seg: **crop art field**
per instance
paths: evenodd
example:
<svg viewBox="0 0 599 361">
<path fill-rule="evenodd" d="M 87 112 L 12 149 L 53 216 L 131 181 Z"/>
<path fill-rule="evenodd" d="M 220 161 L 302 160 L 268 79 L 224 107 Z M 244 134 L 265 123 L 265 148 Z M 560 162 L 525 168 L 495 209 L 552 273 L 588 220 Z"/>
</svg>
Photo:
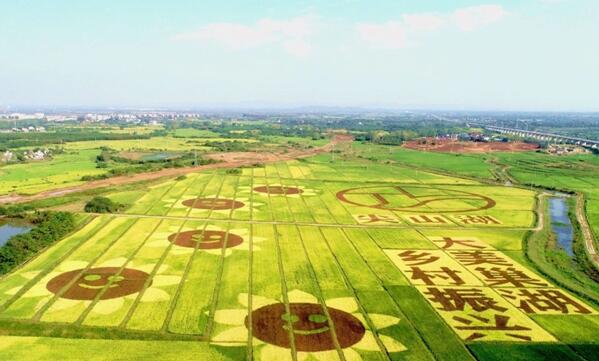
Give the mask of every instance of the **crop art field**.
<svg viewBox="0 0 599 361">
<path fill-rule="evenodd" d="M 270 164 L 263 168 L 245 168 L 241 175 L 226 174 L 224 170 L 191 174 L 184 179 L 167 181 L 149 189 L 122 214 L 100 216 L 17 271 L 0 280 L 0 321 L 39 327 L 84 330 L 78 340 L 64 339 L 62 346 L 53 337 L 5 337 L 1 352 L 18 358 L 17 347 L 26 344 L 33 350 L 63 347 L 72 351 L 73 358 L 88 351 L 114 346 L 138 357 L 193 357 L 208 360 L 433 360 L 514 359 L 505 355 L 519 355 L 528 360 L 547 358 L 547 349 L 564 360 L 594 359 L 599 341 L 599 317 L 594 302 L 572 295 L 528 266 L 521 250 L 523 237 L 537 226 L 535 193 L 519 188 L 492 186 L 397 166 L 330 163 L 324 155 L 309 160 Z M 110 197 L 119 201 L 118 191 Z"/>
</svg>

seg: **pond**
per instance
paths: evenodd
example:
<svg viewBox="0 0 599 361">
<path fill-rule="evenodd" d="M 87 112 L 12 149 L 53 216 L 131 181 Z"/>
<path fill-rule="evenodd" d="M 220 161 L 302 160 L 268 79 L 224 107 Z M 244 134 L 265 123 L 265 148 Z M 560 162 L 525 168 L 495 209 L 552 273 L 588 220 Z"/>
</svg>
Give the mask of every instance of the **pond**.
<svg viewBox="0 0 599 361">
<path fill-rule="evenodd" d="M 550 197 L 549 202 L 551 221 L 551 226 L 552 230 L 556 236 L 557 241 L 560 247 L 563 248 L 570 257 L 574 257 L 573 246 L 573 240 L 574 234 L 572 225 L 569 216 L 568 217 L 569 206 L 565 197 Z"/>
<path fill-rule="evenodd" d="M 25 223 L 19 222 L 10 222 L 0 221 L 0 246 L 2 246 L 13 236 L 18 234 L 22 234 L 27 232 L 33 227 L 31 227 Z"/>
</svg>

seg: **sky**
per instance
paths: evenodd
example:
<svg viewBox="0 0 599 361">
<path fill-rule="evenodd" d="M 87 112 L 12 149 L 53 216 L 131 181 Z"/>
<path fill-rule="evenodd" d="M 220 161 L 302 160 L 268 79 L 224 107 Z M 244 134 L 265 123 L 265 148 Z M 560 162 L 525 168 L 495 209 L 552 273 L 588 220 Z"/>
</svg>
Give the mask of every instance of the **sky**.
<svg viewBox="0 0 599 361">
<path fill-rule="evenodd" d="M 418 109 L 567 111 L 599 111 L 599 0 L 457 0 L 451 1 L 429 0 L 306 0 L 302 1 L 198 0 L 85 0 L 12 0 L 0 2 L 0 107 L 39 106 L 170 108 L 250 108 L 323 106 Z"/>
</svg>

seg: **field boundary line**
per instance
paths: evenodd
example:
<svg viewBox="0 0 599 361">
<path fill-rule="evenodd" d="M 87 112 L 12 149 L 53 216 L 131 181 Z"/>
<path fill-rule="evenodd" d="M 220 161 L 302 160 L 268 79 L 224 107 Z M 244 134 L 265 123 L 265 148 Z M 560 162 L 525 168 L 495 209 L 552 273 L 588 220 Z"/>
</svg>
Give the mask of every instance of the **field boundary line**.
<svg viewBox="0 0 599 361">
<path fill-rule="evenodd" d="M 423 228 L 424 229 L 434 229 L 440 227 L 417 227 L 409 225 L 403 225 L 395 226 L 386 224 L 382 225 L 375 225 L 332 223 L 310 223 L 302 222 L 280 221 L 271 221 L 253 220 L 253 221 L 238 219 L 228 220 L 230 219 L 213 219 L 202 217 L 168 216 L 159 216 L 138 214 L 118 213 L 113 213 L 111 217 L 145 218 L 149 218 L 177 220 L 203 221 L 220 222 L 228 222 L 232 221 L 238 223 L 272 224 L 291 225 L 313 226 L 332 227 L 363 228 L 378 228 L 401 229 Z M 535 230 L 535 227 L 492 226 L 494 227 L 466 227 L 460 228 L 454 227 L 454 229 L 475 230 L 519 230 L 524 231 Z M 99 213 L 92 213 L 92 215 L 103 215 Z"/>
<path fill-rule="evenodd" d="M 214 321 L 213 317 L 217 308 L 218 303 L 222 284 L 222 276 L 224 272 L 225 266 L 227 247 L 229 239 L 229 232 L 231 229 L 233 223 L 231 221 L 227 226 L 227 230 L 221 251 L 219 267 L 216 273 L 216 280 L 215 285 L 211 299 L 209 315 L 208 319 L 208 323 L 206 326 L 206 335 L 209 339 L 212 335 L 212 330 Z M 234 200 L 236 199 L 237 191 L 239 184 L 239 177 L 236 176 L 235 179 L 236 179 L 233 198 Z M 229 220 L 234 212 L 234 208 L 231 208 L 229 215 Z M 222 181 L 221 188 L 219 191 L 219 197 L 222 190 L 222 186 L 225 182 L 225 180 Z"/>
<path fill-rule="evenodd" d="M 26 283 L 17 293 L 0 306 L 0 313 L 4 312 L 7 309 L 24 294 L 54 269 L 61 263 L 69 257 L 91 238 L 90 237 L 80 242 L 74 247 L 69 250 L 55 262 L 50 266 L 47 267 L 37 275 Z M 101 221 L 100 217 L 96 217 L 91 220 L 99 219 L 98 224 L 93 227 L 87 234 L 96 230 L 102 227 L 113 219 L 112 217 L 106 217 Z M 91 222 L 90 221 L 79 229 L 68 236 L 67 236 L 58 242 L 65 241 L 67 237 L 73 236 Z M 37 258 L 41 253 L 34 257 Z M 10 272 L 9 275 L 14 273 Z"/>
<path fill-rule="evenodd" d="M 280 275 L 282 296 L 286 314 L 291 314 L 290 310 L 288 292 L 285 275 L 279 236 L 279 231 L 276 224 L 271 225 L 274 232 L 276 255 L 277 253 L 277 261 Z M 286 319 L 287 327 L 290 343 L 290 350 L 293 361 L 297 361 L 297 350 L 295 344 L 295 340 L 291 318 Z M 272 219 L 275 219 L 274 211 L 272 205 L 270 193 L 267 193 L 268 203 Z M 269 186 L 268 177 L 264 177 L 267 187 Z"/>
<path fill-rule="evenodd" d="M 359 251 L 354 242 L 346 233 L 345 229 L 341 228 L 341 232 L 343 233 L 344 237 L 355 251 L 360 255 L 368 267 L 375 276 L 379 284 L 394 304 L 400 311 L 402 315 L 404 315 L 410 325 L 418 335 L 423 343 L 427 348 L 430 353 L 435 359 L 439 359 L 437 356 L 429 346 L 429 344 L 423 336 L 421 332 L 408 315 L 391 295 L 382 281 L 377 272 L 375 272 L 367 261 Z M 477 359 L 455 331 L 449 326 L 445 320 L 441 318 L 427 300 L 418 293 L 420 297 L 424 298 L 425 303 L 430 306 L 430 311 L 433 312 L 434 317 L 436 317 L 447 326 L 447 327 L 457 338 L 468 354 L 471 355 L 473 360 Z M 366 229 L 365 233 L 372 243 L 382 252 L 382 249 L 374 239 L 370 233 Z M 395 285 L 395 287 L 410 287 L 416 289 L 402 272 L 398 270 L 400 273 L 408 283 L 407 285 Z M 396 266 L 391 261 L 392 266 Z"/>
<path fill-rule="evenodd" d="M 152 203 L 150 206 L 143 214 L 146 215 L 152 210 L 154 206 L 164 198 L 164 196 L 168 194 L 174 187 L 176 185 L 180 182 L 175 180 L 173 184 L 157 199 L 153 202 Z"/>
<path fill-rule="evenodd" d="M 296 231 L 303 249 L 305 258 L 308 264 L 306 268 L 308 269 L 311 277 L 314 284 L 315 289 L 318 294 L 317 297 L 322 307 L 323 312 L 327 318 L 327 322 L 329 326 L 332 337 L 336 350 L 339 354 L 340 360 L 345 361 L 345 356 L 343 350 L 340 346 L 336 331 L 335 325 L 332 320 L 329 313 L 325 298 L 313 265 L 305 245 L 304 239 L 300 231 L 299 226 L 295 225 L 295 229 Z"/>
<path fill-rule="evenodd" d="M 200 242 L 196 242 L 194 249 L 188 260 L 180 281 L 178 285 L 162 325 L 161 330 L 163 332 L 170 332 L 168 329 L 172 320 L 172 317 L 175 311 L 183 290 L 185 283 L 193 265 L 193 263 L 198 254 Z M 203 197 L 211 181 L 218 178 L 216 178 L 217 172 L 214 172 L 209 181 L 205 183 L 200 193 Z M 226 176 L 225 175 L 216 193 L 216 198 L 218 198 L 225 182 Z M 196 197 L 187 214 L 188 216 L 193 210 L 199 197 Z M 215 206 L 214 202 L 209 210 L 207 218 L 210 218 Z M 202 228 L 202 232 L 204 232 L 208 226 L 209 221 L 206 221 Z M 201 333 L 199 335 L 206 338 L 205 330 Z M 225 244 L 228 238 L 228 232 L 225 238 Z M 170 333 L 176 333 L 175 331 Z"/>
<path fill-rule="evenodd" d="M 338 179 L 322 178 L 302 178 L 301 181 L 331 183 L 345 183 L 374 185 L 378 184 L 385 185 L 390 185 L 394 184 L 401 185 L 423 185 L 448 186 L 471 187 L 505 187 L 505 185 L 497 183 L 486 183 L 474 178 L 465 178 L 461 176 L 457 176 L 438 173 L 431 170 L 427 170 L 420 167 L 419 172 L 427 173 L 466 180 L 479 183 L 425 183 L 418 181 L 409 182 L 399 181 L 386 181 L 382 180 L 378 181 L 366 181 L 362 180 L 352 181 L 348 181 L 342 178 Z M 297 178 L 281 177 L 284 180 L 297 180 Z M 411 168 L 413 167 L 402 166 L 395 164 L 393 165 L 403 168 Z M 250 177 L 246 175 L 241 175 L 241 177 Z M 518 184 L 514 184 L 516 187 Z M 522 186 L 517 188 L 523 188 Z"/>
<path fill-rule="evenodd" d="M 340 346 L 335 327 L 335 325 L 331 319 L 325 299 L 313 266 L 305 245 L 303 237 L 300 231 L 299 227 L 296 222 L 294 229 L 296 231 L 303 249 L 305 259 L 308 263 L 307 267 L 310 273 L 311 278 L 318 295 L 317 297 L 321 305 L 323 312 L 327 318 L 327 321 L 336 351 L 339 354 L 340 360 L 345 361 L 345 356 L 343 350 Z M 285 195 L 283 195 L 286 204 L 293 220 L 295 220 L 295 216 L 289 202 L 289 198 Z M 283 185 L 280 175 L 279 169 L 275 164 L 275 169 L 279 178 L 279 183 Z M 300 193 L 300 197 L 305 205 L 305 200 Z"/>
<path fill-rule="evenodd" d="M 249 226 L 249 242 L 248 265 L 248 312 L 247 316 L 248 324 L 252 325 L 253 283 L 253 246 L 254 224 L 250 223 Z M 254 196 L 253 192 L 254 184 L 254 168 L 249 169 L 251 173 L 250 182 L 250 193 L 249 197 L 250 203 L 250 211 L 249 218 L 250 222 L 253 222 L 253 206 Z M 246 353 L 247 357 L 247 361 L 253 360 L 253 327 L 248 327 L 248 333 L 247 348 Z"/>
<path fill-rule="evenodd" d="M 143 288 L 139 292 L 125 316 L 121 321 L 118 327 L 121 328 L 126 329 L 126 326 L 130 320 L 134 313 L 146 290 L 149 286 L 149 284 L 166 258 L 177 239 L 178 235 L 183 227 L 184 227 L 187 221 L 184 217 L 178 229 L 177 235 L 173 241 L 168 244 L 158 260 L 151 273 L 149 278 L 145 281 Z M 181 199 L 190 188 L 197 182 L 200 177 L 197 177 L 187 186 L 178 198 L 178 200 L 171 205 L 167 211 L 168 214 L 173 208 Z M 192 208 L 190 208 L 189 213 Z"/>
<path fill-rule="evenodd" d="M 362 314 L 363 315 L 368 326 L 372 331 L 378 346 L 382 354 L 389 360 L 391 360 L 382 342 L 379 337 L 378 331 L 361 303 L 356 291 L 352 285 L 345 271 L 340 264 L 335 254 L 332 250 L 326 237 L 322 231 L 321 227 L 316 226 L 335 263 L 336 266 L 340 273 L 347 288 L 355 299 L 359 309 Z M 313 268 L 306 249 L 305 244 L 298 225 L 296 225 L 296 229 L 300 237 L 302 245 L 307 258 L 310 263 L 310 268 Z M 305 198 L 300 195 L 300 197 L 307 208 L 307 204 Z M 322 203 L 324 203 L 319 193 L 316 195 Z M 336 220 L 331 213 L 330 209 L 326 207 L 328 213 Z M 339 347 L 339 351 L 343 354 L 342 350 L 336 341 L 336 346 Z M 318 279 L 314 273 L 316 283 L 318 283 Z M 358 252 L 359 256 L 365 261 L 362 255 Z M 344 210 L 349 213 L 344 205 L 343 207 Z M 325 310 L 326 308 L 326 301 L 324 301 Z M 337 340 L 336 333 L 333 337 Z M 319 291 L 322 293 L 319 285 L 318 285 Z M 334 330 L 334 326 L 331 326 L 331 330 Z M 311 216 L 314 220 L 314 216 L 310 213 Z M 368 268 L 370 266 L 365 262 Z M 372 270 L 370 271 L 376 275 Z M 297 186 L 297 181 L 295 183 Z"/>
<path fill-rule="evenodd" d="M 596 269 L 599 268 L 599 256 L 595 248 L 595 242 L 592 231 L 589 225 L 587 220 L 585 208 L 586 202 L 584 194 L 578 192 L 575 199 L 576 207 L 576 217 L 581 229 L 585 243 L 587 252 L 593 262 Z"/>
<path fill-rule="evenodd" d="M 62 286 L 60 290 L 47 302 L 36 312 L 32 318 L 33 321 L 40 321 L 43 316 L 48 309 L 75 283 L 80 276 L 95 265 L 97 261 L 109 251 L 139 220 L 133 220 L 129 226 L 128 226 L 112 241 L 94 258 L 88 263 L 86 267 L 79 271 L 76 276 L 71 279 L 66 285 Z"/>
<path fill-rule="evenodd" d="M 100 291 L 92 301 L 80 315 L 79 317 L 73 324 L 78 326 L 82 325 L 85 319 L 93 309 L 93 308 L 113 283 L 111 279 Z M 142 248 L 146 245 L 147 241 L 164 221 L 160 220 L 152 230 L 148 234 L 129 256 L 122 266 L 120 267 L 115 276 L 120 276 L 121 273 Z"/>
</svg>

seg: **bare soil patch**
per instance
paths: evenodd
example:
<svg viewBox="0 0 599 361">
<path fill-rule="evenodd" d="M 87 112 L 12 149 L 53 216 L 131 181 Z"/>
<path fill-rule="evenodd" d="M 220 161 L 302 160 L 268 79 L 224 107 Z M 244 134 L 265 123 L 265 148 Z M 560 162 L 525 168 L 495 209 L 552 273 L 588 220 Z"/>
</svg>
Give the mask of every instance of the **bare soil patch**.
<svg viewBox="0 0 599 361">
<path fill-rule="evenodd" d="M 539 149 L 539 144 L 516 142 L 478 142 L 460 141 L 441 139 L 425 138 L 427 139 L 422 139 L 405 142 L 403 147 L 410 149 L 416 150 L 437 152 L 460 153 L 475 153 L 498 152 L 516 152 L 533 151 Z"/>
<path fill-rule="evenodd" d="M 224 168 L 233 168 L 245 166 L 251 166 L 257 163 L 269 163 L 307 157 L 327 152 L 334 148 L 336 144 L 348 142 L 353 140 L 352 136 L 344 135 L 337 135 L 332 138 L 331 142 L 322 147 L 299 151 L 299 150 L 286 153 L 262 153 L 254 152 L 220 153 L 207 155 L 222 162 L 206 165 L 193 167 L 175 168 L 167 168 L 156 172 L 152 172 L 123 176 L 114 177 L 106 179 L 87 182 L 83 184 L 75 186 L 49 190 L 32 195 L 27 195 L 11 194 L 0 196 L 0 204 L 13 203 L 19 203 L 61 196 L 82 191 L 99 188 L 109 187 L 168 177 L 173 177 L 199 171 Z"/>
</svg>

